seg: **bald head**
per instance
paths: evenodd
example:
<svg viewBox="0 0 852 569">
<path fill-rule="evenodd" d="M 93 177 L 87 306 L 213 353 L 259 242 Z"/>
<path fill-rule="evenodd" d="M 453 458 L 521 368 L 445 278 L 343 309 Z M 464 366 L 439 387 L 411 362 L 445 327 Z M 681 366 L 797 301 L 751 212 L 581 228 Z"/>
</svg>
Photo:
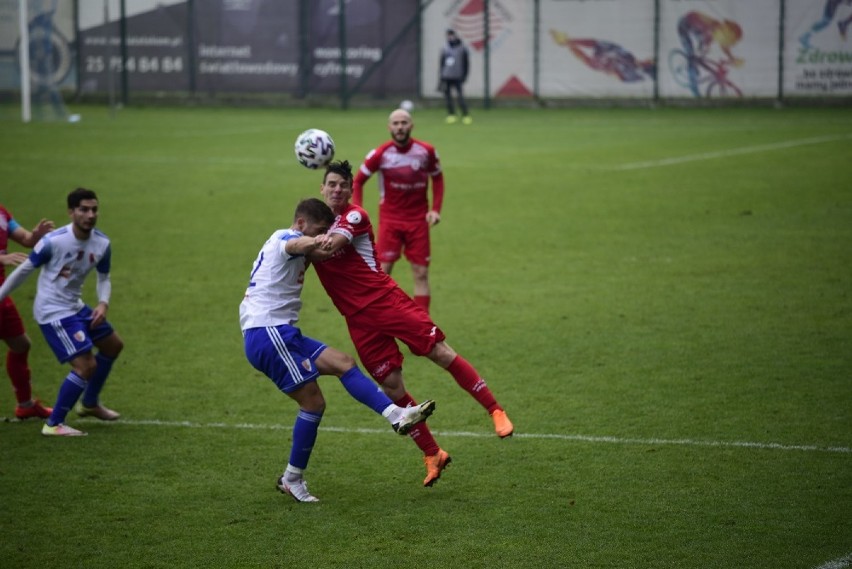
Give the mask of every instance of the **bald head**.
<svg viewBox="0 0 852 569">
<path fill-rule="evenodd" d="M 410 135 L 413 128 L 413 121 L 410 113 L 402 109 L 396 109 L 390 114 L 388 122 L 388 128 L 394 141 L 397 146 L 403 147 L 408 145 L 410 140 Z"/>
<path fill-rule="evenodd" d="M 411 123 L 412 119 L 411 114 L 407 111 L 401 108 L 398 108 L 392 112 L 389 116 L 389 124 L 393 124 L 394 121 L 402 120 L 406 120 Z"/>
</svg>

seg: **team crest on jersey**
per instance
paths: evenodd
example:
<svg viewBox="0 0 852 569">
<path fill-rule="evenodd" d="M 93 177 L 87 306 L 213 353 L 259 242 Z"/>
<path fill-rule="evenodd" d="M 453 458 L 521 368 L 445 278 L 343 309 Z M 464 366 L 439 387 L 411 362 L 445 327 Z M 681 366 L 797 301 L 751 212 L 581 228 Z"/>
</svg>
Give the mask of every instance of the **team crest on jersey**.
<svg viewBox="0 0 852 569">
<path fill-rule="evenodd" d="M 86 337 L 84 332 L 82 331 L 78 331 L 73 334 L 73 336 L 74 340 L 79 343 L 81 343 L 85 341 Z"/>
<path fill-rule="evenodd" d="M 359 224 L 362 220 L 362 216 L 361 216 L 360 212 L 353 210 L 346 215 L 346 219 L 350 224 L 355 225 Z"/>
</svg>

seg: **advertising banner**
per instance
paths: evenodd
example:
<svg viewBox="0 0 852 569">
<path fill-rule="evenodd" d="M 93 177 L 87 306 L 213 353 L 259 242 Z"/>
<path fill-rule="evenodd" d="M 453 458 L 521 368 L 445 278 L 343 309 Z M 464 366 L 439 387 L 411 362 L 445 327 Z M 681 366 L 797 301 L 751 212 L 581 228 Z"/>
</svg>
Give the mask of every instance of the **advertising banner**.
<svg viewBox="0 0 852 569">
<path fill-rule="evenodd" d="M 289 93 L 297 91 L 299 84 L 299 16 L 297 3 L 271 0 L 220 0 L 195 3 L 196 25 L 195 31 L 196 83 L 198 91 L 204 93 L 229 92 L 268 92 Z"/>
<path fill-rule="evenodd" d="M 439 60 L 448 29 L 454 29 L 469 50 L 469 73 L 464 88 L 468 97 L 500 99 L 561 98 L 702 98 L 849 97 L 852 93 L 852 0 L 506 0 L 345 0 L 324 0 L 126 0 L 126 62 L 122 59 L 120 0 L 29 0 L 30 67 L 35 98 L 60 89 L 78 87 L 83 94 L 117 92 L 125 70 L 129 92 L 190 92 L 214 96 L 218 93 L 274 93 L 292 97 L 365 95 L 380 98 L 439 97 Z M 0 90 L 11 91 L 20 89 L 18 0 L 0 0 Z"/>
<path fill-rule="evenodd" d="M 357 91 L 377 96 L 397 95 L 411 98 L 417 91 L 418 30 L 417 25 L 419 5 L 418 0 L 348 0 L 344 5 L 346 54 L 346 75 L 345 80 L 347 93 L 360 84 Z M 342 73 L 338 0 L 312 0 L 310 4 L 310 26 L 308 32 L 310 56 L 309 92 L 338 93 L 342 84 Z"/>
<path fill-rule="evenodd" d="M 522 0 L 491 0 L 488 5 L 488 24 L 490 68 L 488 72 L 488 93 L 490 97 L 528 98 L 533 96 L 534 49 L 532 33 L 534 18 L 531 2 Z M 432 98 L 438 94 L 436 88 L 439 81 L 439 66 L 441 50 L 445 43 L 445 31 L 453 28 L 469 50 L 470 70 L 464 91 L 474 97 L 484 97 L 486 93 L 484 63 L 486 24 L 486 3 L 482 0 L 434 0 L 423 13 L 422 95 Z"/>
<path fill-rule="evenodd" d="M 541 65 L 540 94 L 545 97 L 653 97 L 655 72 L 654 55 L 654 0 L 598 0 L 594 2 L 579 0 L 542 0 L 541 5 Z"/>
<path fill-rule="evenodd" d="M 662 0 L 660 22 L 659 89 L 661 97 L 730 98 L 776 96 L 778 89 L 778 64 L 780 20 L 780 0 Z"/>
<path fill-rule="evenodd" d="M 189 47 L 186 36 L 187 8 L 185 0 L 137 0 L 127 3 L 127 61 L 128 85 L 131 91 L 136 89 L 160 91 L 187 90 L 189 85 L 188 64 Z M 81 57 L 80 88 L 82 92 L 106 92 L 110 90 L 117 90 L 122 69 L 122 60 L 120 34 L 120 2 L 116 0 L 106 2 L 91 0 L 81 0 L 79 7 L 79 48 Z"/>
<path fill-rule="evenodd" d="M 134 0 L 127 15 L 128 81 L 130 90 L 161 91 L 186 91 L 192 89 L 207 94 L 223 92 L 272 93 L 299 95 L 314 93 L 339 93 L 342 86 L 344 54 L 347 92 L 355 88 L 376 96 L 399 92 L 410 97 L 417 90 L 417 15 L 419 6 L 417 0 L 347 0 L 344 10 L 346 52 L 341 52 L 340 16 L 338 0 L 322 0 L 281 2 L 276 0 L 212 0 L 195 3 L 191 38 L 188 29 L 189 8 L 186 0 Z M 103 92 L 121 71 L 118 1 L 112 0 L 105 14 L 102 2 L 83 1 L 80 6 L 83 91 Z"/>
<path fill-rule="evenodd" d="M 787 24 L 785 38 L 784 69 L 784 95 L 821 97 L 834 95 L 849 96 L 852 92 L 852 0 L 786 0 Z"/>
</svg>

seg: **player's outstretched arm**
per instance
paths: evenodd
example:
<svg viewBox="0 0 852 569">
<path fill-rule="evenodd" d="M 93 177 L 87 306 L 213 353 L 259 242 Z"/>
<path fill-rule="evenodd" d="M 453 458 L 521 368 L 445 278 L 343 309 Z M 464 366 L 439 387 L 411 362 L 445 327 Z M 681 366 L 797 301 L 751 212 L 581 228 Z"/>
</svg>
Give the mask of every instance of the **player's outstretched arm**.
<svg viewBox="0 0 852 569">
<path fill-rule="evenodd" d="M 27 254 L 20 252 L 7 253 L 9 254 L 0 255 L 0 264 L 7 266 L 16 266 L 21 264 L 28 258 Z"/>
<path fill-rule="evenodd" d="M 11 273 L 0 288 L 0 300 L 4 299 L 23 283 L 27 278 L 35 269 L 35 267 L 29 259 L 26 259 Z"/>
<path fill-rule="evenodd" d="M 16 242 L 25 247 L 32 248 L 45 235 L 55 228 L 54 222 L 46 219 L 41 219 L 35 228 L 31 232 L 19 226 L 9 236 Z"/>
<path fill-rule="evenodd" d="M 318 249 L 323 249 L 329 247 L 329 236 L 325 234 L 321 234 L 314 237 L 310 236 L 303 236 L 293 239 L 287 240 L 284 245 L 284 251 L 290 255 L 306 255 Z"/>
<path fill-rule="evenodd" d="M 323 247 L 314 249 L 306 254 L 307 258 L 312 262 L 323 261 L 331 257 L 336 252 L 349 243 L 349 239 L 344 235 L 337 233 L 332 233 L 323 235 L 327 240 L 326 244 Z"/>
</svg>

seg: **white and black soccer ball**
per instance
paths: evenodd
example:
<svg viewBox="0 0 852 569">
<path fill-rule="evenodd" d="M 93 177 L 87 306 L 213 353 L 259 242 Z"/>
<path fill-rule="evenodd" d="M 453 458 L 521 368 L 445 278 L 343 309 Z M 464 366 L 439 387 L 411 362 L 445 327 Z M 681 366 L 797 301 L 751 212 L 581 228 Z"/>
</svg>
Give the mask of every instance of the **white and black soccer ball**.
<svg viewBox="0 0 852 569">
<path fill-rule="evenodd" d="M 410 100 L 407 99 L 400 102 L 399 108 L 406 111 L 410 113 L 414 110 L 414 103 Z"/>
<path fill-rule="evenodd" d="M 294 147 L 295 154 L 300 164 L 310 169 L 317 169 L 325 166 L 334 158 L 335 146 L 333 140 L 327 132 L 319 129 L 308 129 L 300 134 L 296 139 Z"/>
</svg>

